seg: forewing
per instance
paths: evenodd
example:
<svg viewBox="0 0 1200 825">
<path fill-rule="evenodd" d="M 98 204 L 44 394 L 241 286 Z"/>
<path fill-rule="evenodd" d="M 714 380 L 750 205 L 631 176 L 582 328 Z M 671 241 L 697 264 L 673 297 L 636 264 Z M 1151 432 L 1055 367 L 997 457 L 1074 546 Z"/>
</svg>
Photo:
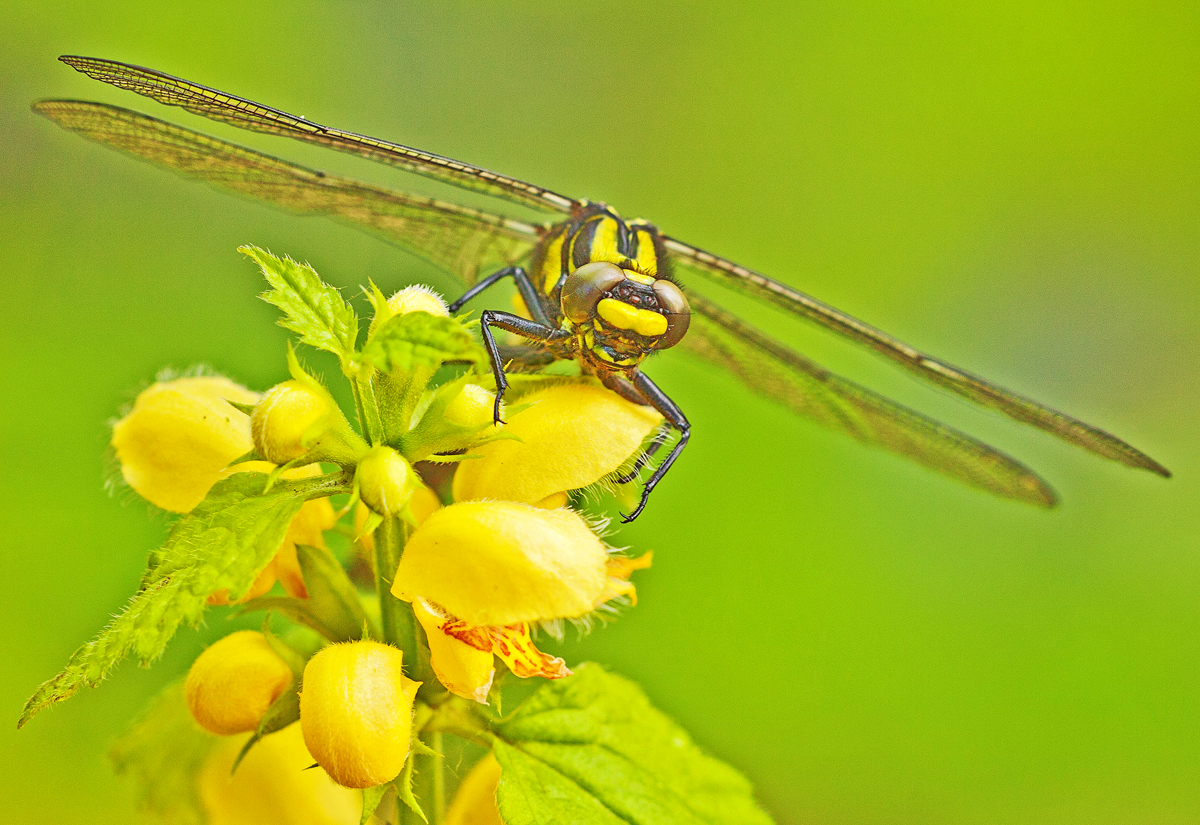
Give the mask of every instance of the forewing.
<svg viewBox="0 0 1200 825">
<path fill-rule="evenodd" d="M 1055 505 L 1055 492 L 1026 466 L 969 436 L 889 400 L 823 368 L 758 331 L 726 311 L 697 296 L 691 294 L 692 323 L 681 346 L 734 373 L 750 389 L 832 429 L 845 433 L 862 443 L 887 449 L 946 475 L 1001 496 L 1047 507 Z"/>
<path fill-rule="evenodd" d="M 538 242 L 538 227 L 499 215 L 363 184 L 296 165 L 122 108 L 91 102 L 52 100 L 36 103 L 34 109 L 70 131 L 119 151 L 200 180 L 220 190 L 264 201 L 298 214 L 327 216 L 379 235 L 469 283 L 474 281 L 482 267 L 500 267 L 525 257 Z"/>
<path fill-rule="evenodd" d="M 759 273 L 685 243 L 663 236 L 672 266 L 686 284 L 689 275 L 699 276 L 773 303 L 788 311 L 805 317 L 892 360 L 926 380 L 944 387 L 985 407 L 997 410 L 1016 420 L 1036 427 L 1103 457 L 1169 477 L 1169 471 L 1155 460 L 1111 434 L 988 382 L 948 363 L 932 357 L 837 309 Z"/>
<path fill-rule="evenodd" d="M 254 131 L 284 136 L 324 146 L 397 167 L 416 174 L 541 210 L 569 212 L 578 202 L 538 186 L 445 157 L 371 137 L 323 126 L 307 119 L 154 70 L 114 61 L 78 56 L 64 56 L 59 59 L 92 78 L 151 98 L 166 105 L 179 106 L 192 113 Z"/>
</svg>

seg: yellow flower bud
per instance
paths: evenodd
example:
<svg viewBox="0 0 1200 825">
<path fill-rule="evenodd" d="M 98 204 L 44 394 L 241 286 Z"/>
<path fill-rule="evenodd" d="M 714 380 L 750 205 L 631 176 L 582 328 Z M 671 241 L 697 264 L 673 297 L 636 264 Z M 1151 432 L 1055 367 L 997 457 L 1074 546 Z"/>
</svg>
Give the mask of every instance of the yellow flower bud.
<svg viewBox="0 0 1200 825">
<path fill-rule="evenodd" d="M 276 464 L 283 464 L 305 455 L 328 426 L 333 406 L 327 396 L 300 381 L 290 380 L 272 387 L 257 405 L 251 418 L 251 427 L 254 446 L 260 456 Z"/>
<path fill-rule="evenodd" d="M 549 510 L 512 502 L 464 502 L 435 511 L 410 537 L 396 572 L 392 593 L 407 602 L 421 596 L 444 608 L 447 612 L 473 626 L 500 626 L 539 620 L 580 616 L 591 611 L 607 587 L 607 550 L 578 514 L 568 509 Z"/>
<path fill-rule="evenodd" d="M 413 493 L 409 503 L 409 510 L 417 526 L 421 525 L 431 514 L 442 507 L 441 502 L 431 488 L 420 482 Z M 360 502 L 355 511 L 354 521 L 356 538 L 356 544 L 373 568 L 374 537 L 371 532 L 362 532 L 370 515 L 370 509 Z"/>
<path fill-rule="evenodd" d="M 387 305 L 393 315 L 402 315 L 412 312 L 423 311 L 435 316 L 448 317 L 449 313 L 447 305 L 443 299 L 428 286 L 417 284 L 402 289 L 393 294 L 388 300 Z"/>
<path fill-rule="evenodd" d="M 381 444 L 369 450 L 359 463 L 356 472 L 361 498 L 371 509 L 383 516 L 399 515 L 408 503 L 420 481 L 416 473 L 406 459 L 397 451 Z"/>
<path fill-rule="evenodd" d="M 392 317 L 418 311 L 423 311 L 435 316 L 449 317 L 448 308 L 444 300 L 429 287 L 422 285 L 412 285 L 394 293 L 387 301 L 385 307 L 377 307 L 376 314 L 369 327 L 368 336 L 373 335 L 377 328 Z"/>
<path fill-rule="evenodd" d="M 480 457 L 459 464 L 453 483 L 454 500 L 491 499 L 537 503 L 557 493 L 589 486 L 621 467 L 662 421 L 661 415 L 652 409 L 629 402 L 605 388 L 584 384 L 564 384 L 545 389 L 520 399 L 533 405 L 510 418 L 504 433 L 518 437 L 520 441 L 506 439 L 487 443 L 471 450 Z"/>
<path fill-rule="evenodd" d="M 141 496 L 157 506 L 172 512 L 188 512 L 201 501 L 215 482 L 230 473 L 229 462 L 249 451 L 252 447 L 249 417 L 230 405 L 228 400 L 250 405 L 258 402 L 259 395 L 223 377 L 191 377 L 156 383 L 139 394 L 131 412 L 114 425 L 112 439 L 125 481 Z"/>
<path fill-rule="evenodd" d="M 185 683 L 185 694 L 191 714 L 198 724 L 215 734 L 228 735 L 255 730 L 269 706 L 291 685 L 293 674 L 287 663 L 273 650 L 265 637 L 257 631 L 244 630 L 230 634 L 207 648 L 193 663 Z"/>
<path fill-rule="evenodd" d="M 495 394 L 480 386 L 473 384 L 466 384 L 447 406 L 443 414 L 444 419 L 450 423 L 467 428 L 481 428 L 493 423 Z"/>
<path fill-rule="evenodd" d="M 417 598 L 412 601 L 413 612 L 425 631 L 430 650 L 431 666 L 440 683 L 454 694 L 485 704 L 494 678 L 494 660 L 490 640 L 482 650 L 442 631 L 449 619 L 439 612 L 424 599 Z"/>
<path fill-rule="evenodd" d="M 301 725 L 306 745 L 315 759 L 338 784 L 351 788 L 371 787 L 393 779 L 401 770 L 408 755 L 414 697 L 420 684 L 405 677 L 402 668 L 403 653 L 395 648 L 369 640 L 330 645 L 311 658 L 305 669 L 300 704 Z"/>
<path fill-rule="evenodd" d="M 497 803 L 497 790 L 501 774 L 501 768 L 493 753 L 489 751 L 483 758 L 479 760 L 462 781 L 449 808 L 443 821 L 443 825 L 504 825 L 499 815 Z"/>
<path fill-rule="evenodd" d="M 359 825 L 362 802 L 360 793 L 337 785 L 320 769 L 306 770 L 315 762 L 304 744 L 300 724 L 293 724 L 264 738 L 249 751 L 234 773 L 232 769 L 236 757 L 244 743 L 240 738 L 222 741 L 204 763 L 197 778 L 200 799 L 207 815 L 207 825 L 258 825 L 265 822 L 274 825 Z"/>
</svg>

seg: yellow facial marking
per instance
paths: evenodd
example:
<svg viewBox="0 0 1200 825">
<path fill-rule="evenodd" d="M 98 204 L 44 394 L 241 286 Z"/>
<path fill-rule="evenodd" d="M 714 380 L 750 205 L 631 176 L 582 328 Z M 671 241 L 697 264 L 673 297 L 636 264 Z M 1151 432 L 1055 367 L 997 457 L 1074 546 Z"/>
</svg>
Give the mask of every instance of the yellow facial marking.
<svg viewBox="0 0 1200 825">
<path fill-rule="evenodd" d="M 597 304 L 597 313 L 603 320 L 620 329 L 631 330 L 646 337 L 656 337 L 665 333 L 668 325 L 667 318 L 660 313 L 638 308 L 611 298 L 604 298 Z"/>
<path fill-rule="evenodd" d="M 654 277 L 630 270 L 626 269 L 624 272 L 627 279 L 643 285 L 649 286 L 653 284 L 655 280 Z"/>
</svg>

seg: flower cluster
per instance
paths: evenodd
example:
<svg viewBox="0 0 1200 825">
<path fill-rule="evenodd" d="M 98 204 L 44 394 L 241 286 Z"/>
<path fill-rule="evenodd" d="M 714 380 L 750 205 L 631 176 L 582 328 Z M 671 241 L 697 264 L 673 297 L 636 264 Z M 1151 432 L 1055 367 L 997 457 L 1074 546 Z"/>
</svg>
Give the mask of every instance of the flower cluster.
<svg viewBox="0 0 1200 825">
<path fill-rule="evenodd" d="M 538 626 L 557 632 L 563 619 L 586 624 L 594 613 L 636 598 L 630 574 L 651 561 L 617 553 L 596 533 L 601 520 L 581 515 L 579 494 L 629 465 L 662 422 L 656 411 L 634 405 L 588 379 L 530 377 L 496 425 L 490 379 L 477 369 L 413 363 L 406 369 L 363 361 L 351 373 L 360 428 L 352 424 L 329 390 L 292 357 L 292 377 L 259 394 L 223 377 L 208 375 L 161 380 L 143 391 L 113 429 L 112 442 L 125 482 L 148 502 L 174 513 L 191 513 L 221 480 L 240 473 L 266 474 L 269 485 L 318 477 L 342 478 L 344 493 L 313 496 L 298 508 L 280 543 L 244 592 L 215 591 L 208 596 L 209 605 L 239 604 L 243 610 L 268 609 L 319 629 L 339 626 L 338 617 L 321 615 L 334 604 L 364 619 L 360 628 L 299 646 L 270 631 L 241 630 L 219 639 L 194 661 L 185 684 L 186 705 L 197 724 L 219 736 L 253 733 L 256 765 L 304 750 L 340 787 L 370 789 L 392 782 L 406 769 L 420 725 L 462 700 L 487 705 L 500 670 L 515 677 L 558 679 L 571 673 L 564 660 L 539 650 L 532 638 Z M 392 330 L 449 320 L 444 302 L 425 287 L 409 287 L 377 305 L 364 351 Z M 448 821 L 477 809 L 493 811 L 497 763 L 489 756 L 464 784 Z M 214 821 L 241 821 L 234 787 L 246 779 L 206 769 L 202 783 L 206 808 Z M 332 576 L 310 560 L 333 557 L 342 544 L 341 572 Z M 227 747 L 213 752 L 212 762 L 227 768 L 237 760 Z M 359 604 L 345 608 L 346 584 Z M 343 596 L 341 604 L 326 598 L 332 587 Z M 327 795 L 316 784 L 303 793 Z M 283 596 L 269 595 L 278 581 Z"/>
<path fill-rule="evenodd" d="M 363 337 L 356 309 L 310 267 L 246 246 L 271 286 L 261 297 L 282 311 L 280 323 L 306 345 L 335 356 L 347 386 L 329 386 L 303 367 L 289 345 L 288 378 L 260 393 L 212 373 L 165 377 L 146 388 L 113 427 L 111 445 L 127 487 L 173 518 L 128 603 L 27 700 L 18 725 L 104 679 L 126 657 L 151 665 L 182 625 L 198 626 L 215 606 L 226 606 L 229 617 L 266 613 L 261 626 L 239 628 L 210 645 L 112 746 L 115 769 L 138 780 L 144 810 L 172 823 L 307 825 L 461 825 L 505 822 L 716 821 L 769 825 L 743 776 L 704 753 L 632 683 L 592 663 L 569 665 L 534 642 L 540 631 L 561 639 L 564 622 L 584 627 L 637 601 L 631 574 L 650 565 L 651 553 L 632 555 L 606 544 L 605 496 L 636 477 L 663 427 L 659 413 L 622 399 L 580 369 L 511 370 L 503 408 L 473 321 L 450 317 L 442 299 L 425 287 L 409 287 L 388 298 L 373 287 L 367 293 L 375 311 Z M 532 686 L 514 708 L 511 687 Z"/>
</svg>

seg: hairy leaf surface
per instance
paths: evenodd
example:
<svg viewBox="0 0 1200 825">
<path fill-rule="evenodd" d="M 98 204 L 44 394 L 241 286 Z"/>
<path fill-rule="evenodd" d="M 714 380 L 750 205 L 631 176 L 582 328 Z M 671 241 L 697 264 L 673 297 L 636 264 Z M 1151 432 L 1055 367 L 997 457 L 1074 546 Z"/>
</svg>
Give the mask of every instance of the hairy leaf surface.
<svg viewBox="0 0 1200 825">
<path fill-rule="evenodd" d="M 349 359 L 354 352 L 358 330 L 358 319 L 352 307 L 346 303 L 338 290 L 323 281 L 311 266 L 299 263 L 287 257 L 279 258 L 260 248 L 247 245 L 238 249 L 258 263 L 271 288 L 260 296 L 283 311 L 285 317 L 279 321 L 280 325 L 299 335 L 302 343 L 331 352 L 342 359 Z"/>
<path fill-rule="evenodd" d="M 407 373 L 417 369 L 436 369 L 447 362 L 485 363 L 486 356 L 469 331 L 460 321 L 423 312 L 412 312 L 394 316 L 381 325 L 361 351 L 362 360 L 384 373 L 396 371 Z"/>
<path fill-rule="evenodd" d="M 154 553 L 138 591 L 126 606 L 96 638 L 76 650 L 61 673 L 41 685 L 26 704 L 18 724 L 22 725 L 38 711 L 72 696 L 81 686 L 95 686 L 126 656 L 134 653 L 144 666 L 156 659 L 182 623 L 196 625 L 205 611 L 209 595 L 225 588 L 233 601 L 245 594 L 279 547 L 291 521 L 307 498 L 340 492 L 344 485 L 340 477 L 320 477 L 279 482 L 264 493 L 267 476 L 259 473 L 237 473 L 217 483 L 199 505 L 176 522 L 162 548 Z"/>
</svg>

